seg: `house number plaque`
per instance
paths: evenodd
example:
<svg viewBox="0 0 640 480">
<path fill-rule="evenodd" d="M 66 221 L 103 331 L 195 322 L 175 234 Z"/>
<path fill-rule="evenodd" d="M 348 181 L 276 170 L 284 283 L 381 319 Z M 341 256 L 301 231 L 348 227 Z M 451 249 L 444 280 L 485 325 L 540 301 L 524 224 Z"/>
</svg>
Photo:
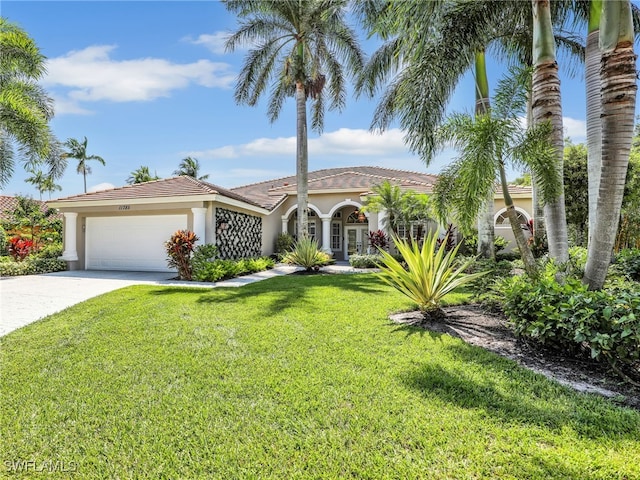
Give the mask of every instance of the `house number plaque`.
<svg viewBox="0 0 640 480">
<path fill-rule="evenodd" d="M 130 205 L 120 205 L 119 207 L 118 205 L 118 210 L 130 210 Z"/>
</svg>

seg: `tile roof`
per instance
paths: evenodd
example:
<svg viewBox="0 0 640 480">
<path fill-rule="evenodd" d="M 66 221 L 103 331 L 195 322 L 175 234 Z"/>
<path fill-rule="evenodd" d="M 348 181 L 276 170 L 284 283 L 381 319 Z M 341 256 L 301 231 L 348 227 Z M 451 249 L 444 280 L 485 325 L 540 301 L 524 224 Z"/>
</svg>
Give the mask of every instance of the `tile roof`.
<svg viewBox="0 0 640 480">
<path fill-rule="evenodd" d="M 56 202 L 70 202 L 116 200 L 126 200 L 146 198 L 153 198 L 206 195 L 220 195 L 256 206 L 261 206 L 250 199 L 219 186 L 187 176 L 179 176 L 136 184 L 105 190 L 87 193 L 56 199 Z"/>
<path fill-rule="evenodd" d="M 392 183 L 421 192 L 430 192 L 437 179 L 437 175 L 378 167 L 363 166 L 348 167 L 325 169 L 309 172 L 308 176 L 309 190 L 330 190 L 353 189 L 366 193 L 370 191 L 372 187 L 381 183 L 386 180 Z M 295 175 L 233 188 L 230 190 L 243 196 L 248 197 L 259 203 L 265 208 L 271 210 L 290 193 L 296 192 L 296 179 Z"/>
<path fill-rule="evenodd" d="M 67 197 L 55 201 L 66 203 L 85 201 L 124 200 L 147 198 L 155 198 L 206 195 L 219 195 L 265 209 L 272 210 L 289 195 L 296 194 L 296 177 L 293 175 L 275 179 L 227 189 L 213 184 L 186 176 L 175 177 Z M 362 195 L 371 193 L 373 187 L 385 181 L 422 193 L 431 193 L 437 180 L 437 175 L 379 167 L 364 166 L 325 169 L 313 171 L 308 173 L 309 191 L 353 190 Z M 531 187 L 510 187 L 512 194 L 531 193 Z"/>
<path fill-rule="evenodd" d="M 17 197 L 13 196 L 8 196 L 0 195 L 0 220 L 6 220 L 10 218 L 9 212 L 13 211 L 17 205 Z M 39 200 L 33 199 L 33 201 L 39 204 L 44 214 L 49 208 L 46 202 Z M 62 214 L 58 213 L 50 217 L 55 219 L 62 218 Z"/>
</svg>

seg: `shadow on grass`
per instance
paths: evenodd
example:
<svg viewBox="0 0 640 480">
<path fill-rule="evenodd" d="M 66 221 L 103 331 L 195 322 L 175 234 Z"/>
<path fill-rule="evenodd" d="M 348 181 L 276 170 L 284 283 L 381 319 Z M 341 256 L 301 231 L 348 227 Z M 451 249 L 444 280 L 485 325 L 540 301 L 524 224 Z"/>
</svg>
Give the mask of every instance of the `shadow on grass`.
<svg viewBox="0 0 640 480">
<path fill-rule="evenodd" d="M 170 287 L 151 290 L 150 295 L 169 295 L 178 294 L 198 297 L 195 302 L 207 304 L 239 304 L 260 296 L 260 301 L 267 299 L 265 314 L 279 314 L 293 305 L 299 306 L 301 302 L 309 299 L 311 290 L 322 288 L 337 288 L 343 291 L 364 294 L 378 295 L 387 292 L 383 283 L 376 277 L 370 274 L 321 274 L 311 275 L 288 275 L 264 280 L 240 287 L 220 287 L 212 289 L 203 289 L 188 287 Z M 330 297 L 322 299 L 330 302 Z"/>
<path fill-rule="evenodd" d="M 483 410 L 499 420 L 514 424 L 529 424 L 533 426 L 559 431 L 565 427 L 573 428 L 580 436 L 592 439 L 612 437 L 637 440 L 640 429 L 640 415 L 632 410 L 618 407 L 593 395 L 579 394 L 519 366 L 514 362 L 477 347 L 464 344 L 449 344 L 444 347 L 455 361 L 448 363 L 425 363 L 416 369 L 407 372 L 403 379 L 405 384 L 430 398 L 436 398 L 463 408 Z M 431 338 L 437 338 L 444 334 L 432 333 Z"/>
</svg>

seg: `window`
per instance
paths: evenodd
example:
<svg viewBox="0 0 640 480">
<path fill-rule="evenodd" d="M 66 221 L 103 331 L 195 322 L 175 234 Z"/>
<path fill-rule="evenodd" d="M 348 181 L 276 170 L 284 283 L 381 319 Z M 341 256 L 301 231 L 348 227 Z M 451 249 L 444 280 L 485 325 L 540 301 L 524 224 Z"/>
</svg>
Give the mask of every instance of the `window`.
<svg viewBox="0 0 640 480">
<path fill-rule="evenodd" d="M 495 222 L 495 226 L 499 226 L 510 227 L 510 221 L 507 215 L 506 211 L 498 215 Z M 528 221 L 523 213 L 517 210 L 516 211 L 518 220 L 521 225 L 527 225 Z"/>
<path fill-rule="evenodd" d="M 308 232 L 309 236 L 311 239 L 315 239 L 316 237 L 316 222 L 315 220 L 311 220 L 309 221 L 308 222 Z"/>
<path fill-rule="evenodd" d="M 331 250 L 341 250 L 341 222 L 332 222 L 331 229 Z"/>
</svg>

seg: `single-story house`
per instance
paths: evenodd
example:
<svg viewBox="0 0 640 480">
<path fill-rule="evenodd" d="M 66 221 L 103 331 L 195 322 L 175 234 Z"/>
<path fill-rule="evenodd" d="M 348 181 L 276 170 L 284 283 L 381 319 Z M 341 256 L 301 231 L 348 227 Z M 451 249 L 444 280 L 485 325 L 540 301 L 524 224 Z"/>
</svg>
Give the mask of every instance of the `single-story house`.
<svg viewBox="0 0 640 480">
<path fill-rule="evenodd" d="M 159 271 L 167 270 L 164 244 L 177 229 L 193 230 L 202 242 L 217 244 L 221 256 L 228 259 L 273 254 L 277 235 L 284 232 L 295 235 L 297 200 L 295 175 L 228 189 L 186 176 L 180 176 L 63 198 L 48 202 L 51 207 L 58 208 L 64 216 L 64 248 L 63 259 L 69 261 L 69 269 L 93 269 Z M 347 260 L 351 254 L 367 251 L 367 232 L 383 229 L 383 213 L 360 212 L 374 186 L 386 181 L 420 193 L 431 193 L 437 179 L 436 175 L 378 167 L 360 166 L 326 169 L 309 172 L 309 233 L 316 238 L 323 249 L 331 252 L 337 260 Z M 523 224 L 532 217 L 532 189 L 525 187 L 509 187 Z M 510 226 L 506 219 L 502 196 L 497 189 L 495 200 L 496 234 L 512 239 Z"/>
</svg>

